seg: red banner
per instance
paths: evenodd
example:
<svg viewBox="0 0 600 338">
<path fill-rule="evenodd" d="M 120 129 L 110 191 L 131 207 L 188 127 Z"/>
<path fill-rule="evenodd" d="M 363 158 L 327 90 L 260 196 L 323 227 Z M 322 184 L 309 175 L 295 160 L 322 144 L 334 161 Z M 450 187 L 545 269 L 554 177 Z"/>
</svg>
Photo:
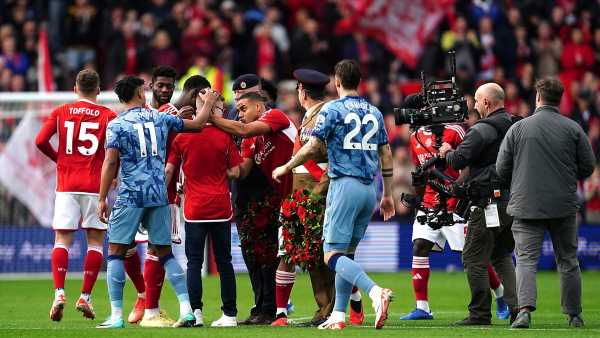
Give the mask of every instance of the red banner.
<svg viewBox="0 0 600 338">
<path fill-rule="evenodd" d="M 42 25 L 39 33 L 38 48 L 38 65 L 37 70 L 38 74 L 38 92 L 50 92 L 54 91 L 54 84 L 53 80 L 52 67 L 48 42 L 48 38 L 46 28 Z"/>
<path fill-rule="evenodd" d="M 398 58 L 411 67 L 416 67 L 420 55 L 426 43 L 444 16 L 453 9 L 454 0 L 347 0 L 340 2 L 340 9 L 345 18 L 338 23 L 336 31 L 341 34 L 359 31 L 383 44 L 395 54 Z"/>
</svg>

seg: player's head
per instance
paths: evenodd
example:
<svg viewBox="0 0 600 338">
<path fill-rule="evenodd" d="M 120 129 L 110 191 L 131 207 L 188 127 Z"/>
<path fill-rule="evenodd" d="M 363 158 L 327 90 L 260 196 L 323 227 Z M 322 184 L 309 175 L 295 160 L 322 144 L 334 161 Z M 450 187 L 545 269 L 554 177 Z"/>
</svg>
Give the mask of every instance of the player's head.
<svg viewBox="0 0 600 338">
<path fill-rule="evenodd" d="M 126 76 L 120 80 L 115 84 L 114 91 L 117 95 L 120 102 L 127 104 L 133 104 L 142 106 L 146 103 L 145 99 L 144 86 L 144 81 L 140 78 L 133 76 Z"/>
<path fill-rule="evenodd" d="M 150 86 L 153 96 L 153 101 L 157 102 L 158 107 L 170 102 L 175 88 L 175 84 L 177 73 L 175 69 L 169 66 L 159 66 L 154 68 L 152 72 L 152 76 Z"/>
<path fill-rule="evenodd" d="M 496 110 L 504 107 L 504 100 L 505 96 L 504 91 L 501 86 L 495 83 L 491 82 L 482 85 L 477 89 L 474 96 L 475 102 L 474 108 L 480 113 L 480 115 L 484 118 Z"/>
<path fill-rule="evenodd" d="M 249 123 L 255 121 L 265 112 L 266 108 L 265 109 L 266 98 L 257 92 L 251 92 L 242 94 L 236 102 L 236 108 L 238 112 L 239 116 L 241 122 L 245 123 Z"/>
<path fill-rule="evenodd" d="M 273 82 L 263 78 L 260 78 L 261 93 L 266 99 L 268 104 L 275 106 L 278 96 L 278 91 L 277 87 Z"/>
<path fill-rule="evenodd" d="M 262 88 L 261 85 L 260 79 L 257 75 L 253 74 L 245 74 L 238 77 L 234 82 L 232 86 L 232 89 L 234 93 L 234 99 L 236 102 L 243 95 L 247 93 L 254 92 L 260 92 Z"/>
<path fill-rule="evenodd" d="M 210 82 L 204 77 L 200 75 L 193 75 L 186 80 L 183 86 L 183 90 L 182 95 L 183 100 L 182 105 L 189 105 L 195 107 L 195 100 L 200 90 L 207 88 L 211 88 Z"/>
<path fill-rule="evenodd" d="M 341 90 L 357 90 L 361 79 L 361 74 L 359 65 L 357 61 L 348 59 L 344 59 L 336 64 L 334 69 L 335 81 L 335 86 L 339 95 Z"/>
<path fill-rule="evenodd" d="M 79 96 L 86 97 L 90 97 L 95 98 L 99 94 L 100 90 L 100 80 L 99 76 L 97 72 L 91 69 L 84 69 L 77 74 L 75 84 L 74 90 Z"/>
</svg>

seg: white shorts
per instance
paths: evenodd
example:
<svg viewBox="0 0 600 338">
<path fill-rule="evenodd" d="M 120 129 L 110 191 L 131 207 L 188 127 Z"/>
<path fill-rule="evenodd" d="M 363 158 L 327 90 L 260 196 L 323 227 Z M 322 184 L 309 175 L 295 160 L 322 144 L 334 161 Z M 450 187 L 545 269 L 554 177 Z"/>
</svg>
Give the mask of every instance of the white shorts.
<svg viewBox="0 0 600 338">
<path fill-rule="evenodd" d="M 171 236 L 172 242 L 179 244 L 182 241 L 179 230 L 181 217 L 180 216 L 180 207 L 175 204 L 169 204 L 170 211 L 171 217 Z M 146 229 L 140 224 L 137 232 L 135 238 L 135 243 L 148 243 L 148 233 Z"/>
<path fill-rule="evenodd" d="M 416 216 L 413 224 L 412 241 L 419 239 L 424 239 L 434 243 L 432 250 L 435 251 L 443 251 L 445 246 L 446 241 L 447 241 L 451 250 L 456 251 L 462 251 L 465 243 L 465 237 L 466 223 L 456 223 L 452 226 L 445 226 L 437 230 L 433 229 L 426 224 L 422 224 L 418 222 Z M 453 216 L 455 221 L 463 219 L 455 214 Z M 425 215 L 423 211 L 418 211 L 417 216 Z"/>
<path fill-rule="evenodd" d="M 99 219 L 97 214 L 98 200 L 98 195 L 89 194 L 62 192 L 56 192 L 55 200 L 54 215 L 52 224 L 53 230 L 78 230 L 80 227 L 86 229 L 88 228 L 102 230 L 107 230 L 107 224 L 102 223 Z"/>
</svg>

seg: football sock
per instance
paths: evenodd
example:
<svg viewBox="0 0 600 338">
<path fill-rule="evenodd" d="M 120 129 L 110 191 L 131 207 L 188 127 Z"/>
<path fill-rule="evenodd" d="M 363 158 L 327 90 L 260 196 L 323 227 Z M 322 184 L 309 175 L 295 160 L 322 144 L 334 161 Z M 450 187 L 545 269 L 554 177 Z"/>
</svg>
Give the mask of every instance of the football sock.
<svg viewBox="0 0 600 338">
<path fill-rule="evenodd" d="M 123 290 L 125 283 L 124 258 L 123 256 L 113 255 L 107 256 L 107 280 L 110 302 L 111 300 L 111 319 L 116 320 L 122 318 L 123 296 Z"/>
<path fill-rule="evenodd" d="M 103 256 L 102 247 L 93 246 L 89 246 L 84 262 L 83 283 L 81 292 L 88 295 L 91 294 L 93 287 L 94 286 L 103 261 Z M 86 299 L 87 302 L 90 299 Z"/>
<path fill-rule="evenodd" d="M 345 312 L 342 312 L 334 310 L 330 315 L 330 320 L 334 320 L 336 322 L 345 322 Z"/>
<path fill-rule="evenodd" d="M 148 308 L 144 310 L 144 317 L 150 318 L 153 317 L 157 316 L 160 314 L 160 310 L 159 308 L 155 308 L 149 309 Z"/>
<path fill-rule="evenodd" d="M 416 306 L 417 308 L 425 311 L 430 312 L 428 301 L 428 283 L 430 272 L 429 257 L 423 257 L 413 256 L 412 267 L 412 276 L 413 288 L 417 305 Z"/>
<path fill-rule="evenodd" d="M 174 257 L 172 253 L 160 259 L 166 272 L 166 275 L 173 288 L 174 289 L 180 304 L 180 318 L 190 313 L 192 313 L 192 309 L 189 301 L 189 297 L 188 293 L 187 286 L 186 274 L 180 266 Z"/>
<path fill-rule="evenodd" d="M 342 277 L 347 281 L 368 293 L 376 284 L 368 276 L 360 266 L 359 264 L 349 258 L 345 256 L 340 256 L 335 263 L 335 269 L 336 273 Z M 351 287 L 348 292 L 348 296 L 350 295 Z"/>
<path fill-rule="evenodd" d="M 56 289 L 55 290 L 55 299 L 56 299 L 60 296 L 64 296 L 65 294 L 64 289 L 62 288 L 58 288 Z"/>
<path fill-rule="evenodd" d="M 335 280 L 335 301 L 333 311 L 338 312 L 345 313 L 346 311 L 349 300 L 353 286 L 352 283 L 349 282 L 343 277 L 336 273 Z M 339 266 L 339 259 L 338 264 Z"/>
<path fill-rule="evenodd" d="M 288 272 L 276 270 L 276 297 L 277 315 L 282 314 L 287 315 L 287 307 L 290 296 L 295 280 L 295 272 Z"/>
<path fill-rule="evenodd" d="M 64 289 L 65 280 L 68 267 L 68 251 L 67 247 L 61 244 L 55 244 L 53 251 L 52 249 L 51 263 L 51 267 L 53 276 L 54 286 L 55 289 Z"/>
<path fill-rule="evenodd" d="M 144 268 L 144 275 L 146 294 L 145 309 L 159 309 L 159 300 L 163 282 L 164 280 L 164 271 L 163 267 L 160 263 L 158 257 L 148 254 L 145 261 Z"/>
<path fill-rule="evenodd" d="M 145 285 L 144 278 L 142 274 L 140 258 L 136 248 L 131 248 L 126 252 L 124 263 L 126 272 L 129 277 L 134 285 L 138 293 L 145 293 Z"/>
<path fill-rule="evenodd" d="M 491 264 L 488 264 L 487 268 L 489 280 L 490 282 L 490 287 L 493 291 L 495 295 L 496 298 L 500 298 L 503 297 L 504 289 L 502 284 L 501 281 L 493 268 Z"/>
</svg>

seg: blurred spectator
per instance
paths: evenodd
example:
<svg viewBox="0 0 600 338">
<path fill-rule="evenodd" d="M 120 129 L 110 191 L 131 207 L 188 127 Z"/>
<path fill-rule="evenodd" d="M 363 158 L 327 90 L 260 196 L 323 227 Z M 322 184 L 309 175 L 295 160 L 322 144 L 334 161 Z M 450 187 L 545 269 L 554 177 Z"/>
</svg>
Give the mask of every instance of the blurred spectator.
<svg viewBox="0 0 600 338">
<path fill-rule="evenodd" d="M 325 72 L 329 72 L 331 71 L 325 61 L 329 50 L 328 42 L 319 34 L 317 21 L 311 18 L 303 20 L 300 24 L 293 37 L 291 44 L 291 62 L 293 69 L 302 68 L 310 68 Z"/>
<path fill-rule="evenodd" d="M 558 74 L 559 66 L 559 60 L 562 49 L 562 45 L 560 39 L 553 37 L 552 29 L 549 23 L 542 21 L 537 29 L 537 39 L 532 42 L 537 61 L 537 68 L 536 73 L 538 77 L 543 78 L 541 77 L 552 76 Z"/>
<path fill-rule="evenodd" d="M 456 53 L 456 62 L 457 70 L 463 73 L 465 77 L 473 79 L 478 71 L 480 48 L 479 42 L 474 31 L 468 29 L 467 22 L 464 17 L 457 17 L 451 30 L 444 32 L 441 38 L 441 46 L 443 51 L 446 52 L 453 49 Z"/>
<path fill-rule="evenodd" d="M 21 75 L 25 75 L 29 66 L 29 61 L 25 53 L 17 51 L 17 47 L 15 38 L 11 36 L 8 36 L 1 41 L 1 47 L 0 62 L 4 68 L 8 69 L 11 73 Z"/>
<path fill-rule="evenodd" d="M 74 74 L 81 70 L 84 66 L 95 62 L 96 56 L 95 44 L 98 40 L 99 27 L 98 16 L 98 9 L 88 0 L 75 0 L 74 4 L 68 8 L 67 15 L 65 19 L 65 28 L 62 37 L 64 41 L 63 45 L 65 48 L 65 66 L 68 73 L 65 82 L 73 84 Z"/>
<path fill-rule="evenodd" d="M 179 57 L 176 49 L 172 47 L 171 39 L 168 33 L 164 30 L 157 31 L 152 40 L 151 47 L 149 51 L 152 65 L 175 65 L 179 62 Z"/>
<path fill-rule="evenodd" d="M 136 74 L 145 69 L 144 61 L 147 60 L 147 51 L 146 42 L 136 33 L 135 22 L 127 19 L 123 24 L 119 33 L 114 37 L 107 53 L 107 61 L 104 70 L 104 76 L 111 86 L 119 76 L 126 75 Z"/>
<path fill-rule="evenodd" d="M 565 75 L 568 80 L 580 80 L 584 72 L 592 70 L 594 59 L 594 54 L 592 48 L 583 41 L 583 35 L 580 29 L 573 29 L 570 36 L 570 41 L 566 44 L 561 56 L 561 64 Z"/>
</svg>

